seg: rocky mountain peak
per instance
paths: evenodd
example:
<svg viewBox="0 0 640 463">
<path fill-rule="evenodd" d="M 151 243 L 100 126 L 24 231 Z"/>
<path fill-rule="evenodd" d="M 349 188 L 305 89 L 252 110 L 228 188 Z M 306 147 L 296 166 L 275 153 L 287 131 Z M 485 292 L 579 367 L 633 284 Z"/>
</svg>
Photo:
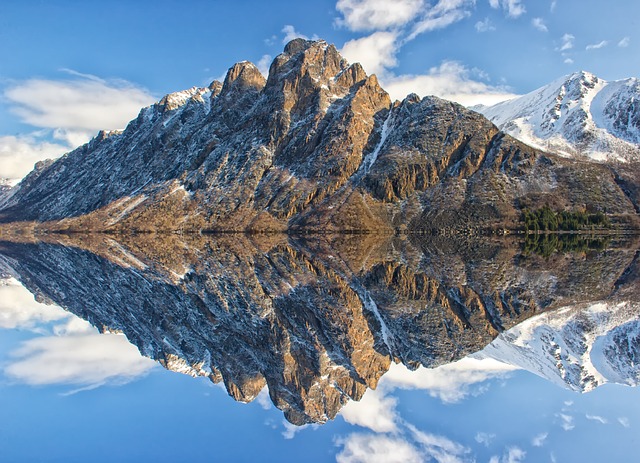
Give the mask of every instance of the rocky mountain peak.
<svg viewBox="0 0 640 463">
<path fill-rule="evenodd" d="M 221 90 L 221 95 L 223 96 L 238 92 L 243 93 L 243 92 L 258 91 L 262 90 L 266 83 L 265 79 L 257 68 L 253 63 L 246 61 L 236 63 L 236 64 L 229 69 L 226 75 L 224 83 Z"/>
<path fill-rule="evenodd" d="M 203 101 L 202 96 L 211 90 L 208 88 L 192 87 L 191 89 L 171 93 L 163 97 L 156 105 L 161 112 L 173 111 L 184 105 L 191 100 Z"/>
</svg>

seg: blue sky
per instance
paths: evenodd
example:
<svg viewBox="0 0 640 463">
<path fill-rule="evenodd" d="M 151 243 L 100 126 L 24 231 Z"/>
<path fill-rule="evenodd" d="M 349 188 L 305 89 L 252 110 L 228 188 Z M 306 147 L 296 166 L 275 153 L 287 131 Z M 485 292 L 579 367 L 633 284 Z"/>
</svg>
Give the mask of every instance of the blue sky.
<svg viewBox="0 0 640 463">
<path fill-rule="evenodd" d="M 4 0 L 0 5 L 0 177 L 19 179 L 40 159 L 54 157 L 86 141 L 101 129 L 122 129 L 141 107 L 159 99 L 166 93 L 208 84 L 215 78 L 220 79 L 233 63 L 248 59 L 266 70 L 270 60 L 281 51 L 285 42 L 296 36 L 321 38 L 335 44 L 351 62 L 361 61 L 369 73 L 376 73 L 387 90 L 397 99 L 412 91 L 421 95 L 434 94 L 468 104 L 496 101 L 533 90 L 557 78 L 578 70 L 587 70 L 608 81 L 640 75 L 638 23 L 640 4 L 634 1 L 554 0 L 325 0 L 310 2 L 289 1 L 263 2 L 244 0 L 231 2 L 159 0 L 153 1 Z"/>
</svg>

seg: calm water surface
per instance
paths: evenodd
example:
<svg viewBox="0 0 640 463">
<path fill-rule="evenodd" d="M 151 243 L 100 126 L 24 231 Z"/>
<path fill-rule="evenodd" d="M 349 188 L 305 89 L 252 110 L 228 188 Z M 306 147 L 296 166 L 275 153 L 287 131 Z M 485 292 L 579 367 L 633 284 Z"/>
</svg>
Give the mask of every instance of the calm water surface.
<svg viewBox="0 0 640 463">
<path fill-rule="evenodd" d="M 464 240 L 362 236 L 339 237 L 235 236 L 59 237 L 36 243 L 1 243 L 0 329 L 1 387 L 0 461 L 332 461 L 347 462 L 368 461 L 630 461 L 638 448 L 640 356 L 640 309 L 637 243 L 630 239 L 556 245 L 521 243 L 516 240 Z"/>
</svg>

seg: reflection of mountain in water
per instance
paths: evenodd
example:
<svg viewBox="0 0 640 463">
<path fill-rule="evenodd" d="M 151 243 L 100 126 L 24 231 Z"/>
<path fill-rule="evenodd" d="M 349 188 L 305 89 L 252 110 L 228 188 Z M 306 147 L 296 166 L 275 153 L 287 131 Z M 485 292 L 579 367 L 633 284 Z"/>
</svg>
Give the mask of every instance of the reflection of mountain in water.
<svg viewBox="0 0 640 463">
<path fill-rule="evenodd" d="M 106 235 L 68 236 L 45 237 L 49 242 L 2 244 L 0 265 L 8 268 L 38 297 L 55 302 L 104 330 L 121 330 L 145 355 L 160 361 L 167 368 L 224 382 L 229 394 L 239 401 L 252 401 L 266 384 L 273 402 L 293 424 L 331 420 L 349 399 L 359 400 L 367 388 L 374 388 L 393 360 L 413 367 L 436 367 L 482 349 L 499 334 L 543 310 L 580 302 L 598 301 L 618 295 L 637 297 L 630 282 L 636 251 L 615 245 L 604 252 L 522 258 L 515 247 L 492 241 L 454 242 L 365 235 L 294 237 L 283 235 L 154 236 L 120 237 L 116 240 Z"/>
</svg>

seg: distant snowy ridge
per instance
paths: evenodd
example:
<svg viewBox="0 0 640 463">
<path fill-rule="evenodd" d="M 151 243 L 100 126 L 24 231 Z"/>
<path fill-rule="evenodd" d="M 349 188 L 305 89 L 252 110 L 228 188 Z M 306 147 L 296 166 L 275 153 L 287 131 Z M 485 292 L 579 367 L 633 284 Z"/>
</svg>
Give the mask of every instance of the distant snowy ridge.
<svg viewBox="0 0 640 463">
<path fill-rule="evenodd" d="M 596 161 L 615 160 L 640 160 L 640 80 L 633 78 L 608 82 L 584 71 L 566 76 L 526 95 L 488 107 L 480 105 L 472 108 L 486 116 L 503 131 L 536 148 L 570 157 L 585 157 Z"/>
<path fill-rule="evenodd" d="M 572 306 L 545 313 L 530 319 L 503 333 L 484 349 L 472 357 L 479 358 L 492 358 L 513 366 L 527 370 L 563 387 L 582 392 L 590 391 L 603 384 L 612 383 L 636 386 L 640 383 L 640 304 L 633 302 L 607 303 L 602 302 L 585 306 Z"/>
</svg>

